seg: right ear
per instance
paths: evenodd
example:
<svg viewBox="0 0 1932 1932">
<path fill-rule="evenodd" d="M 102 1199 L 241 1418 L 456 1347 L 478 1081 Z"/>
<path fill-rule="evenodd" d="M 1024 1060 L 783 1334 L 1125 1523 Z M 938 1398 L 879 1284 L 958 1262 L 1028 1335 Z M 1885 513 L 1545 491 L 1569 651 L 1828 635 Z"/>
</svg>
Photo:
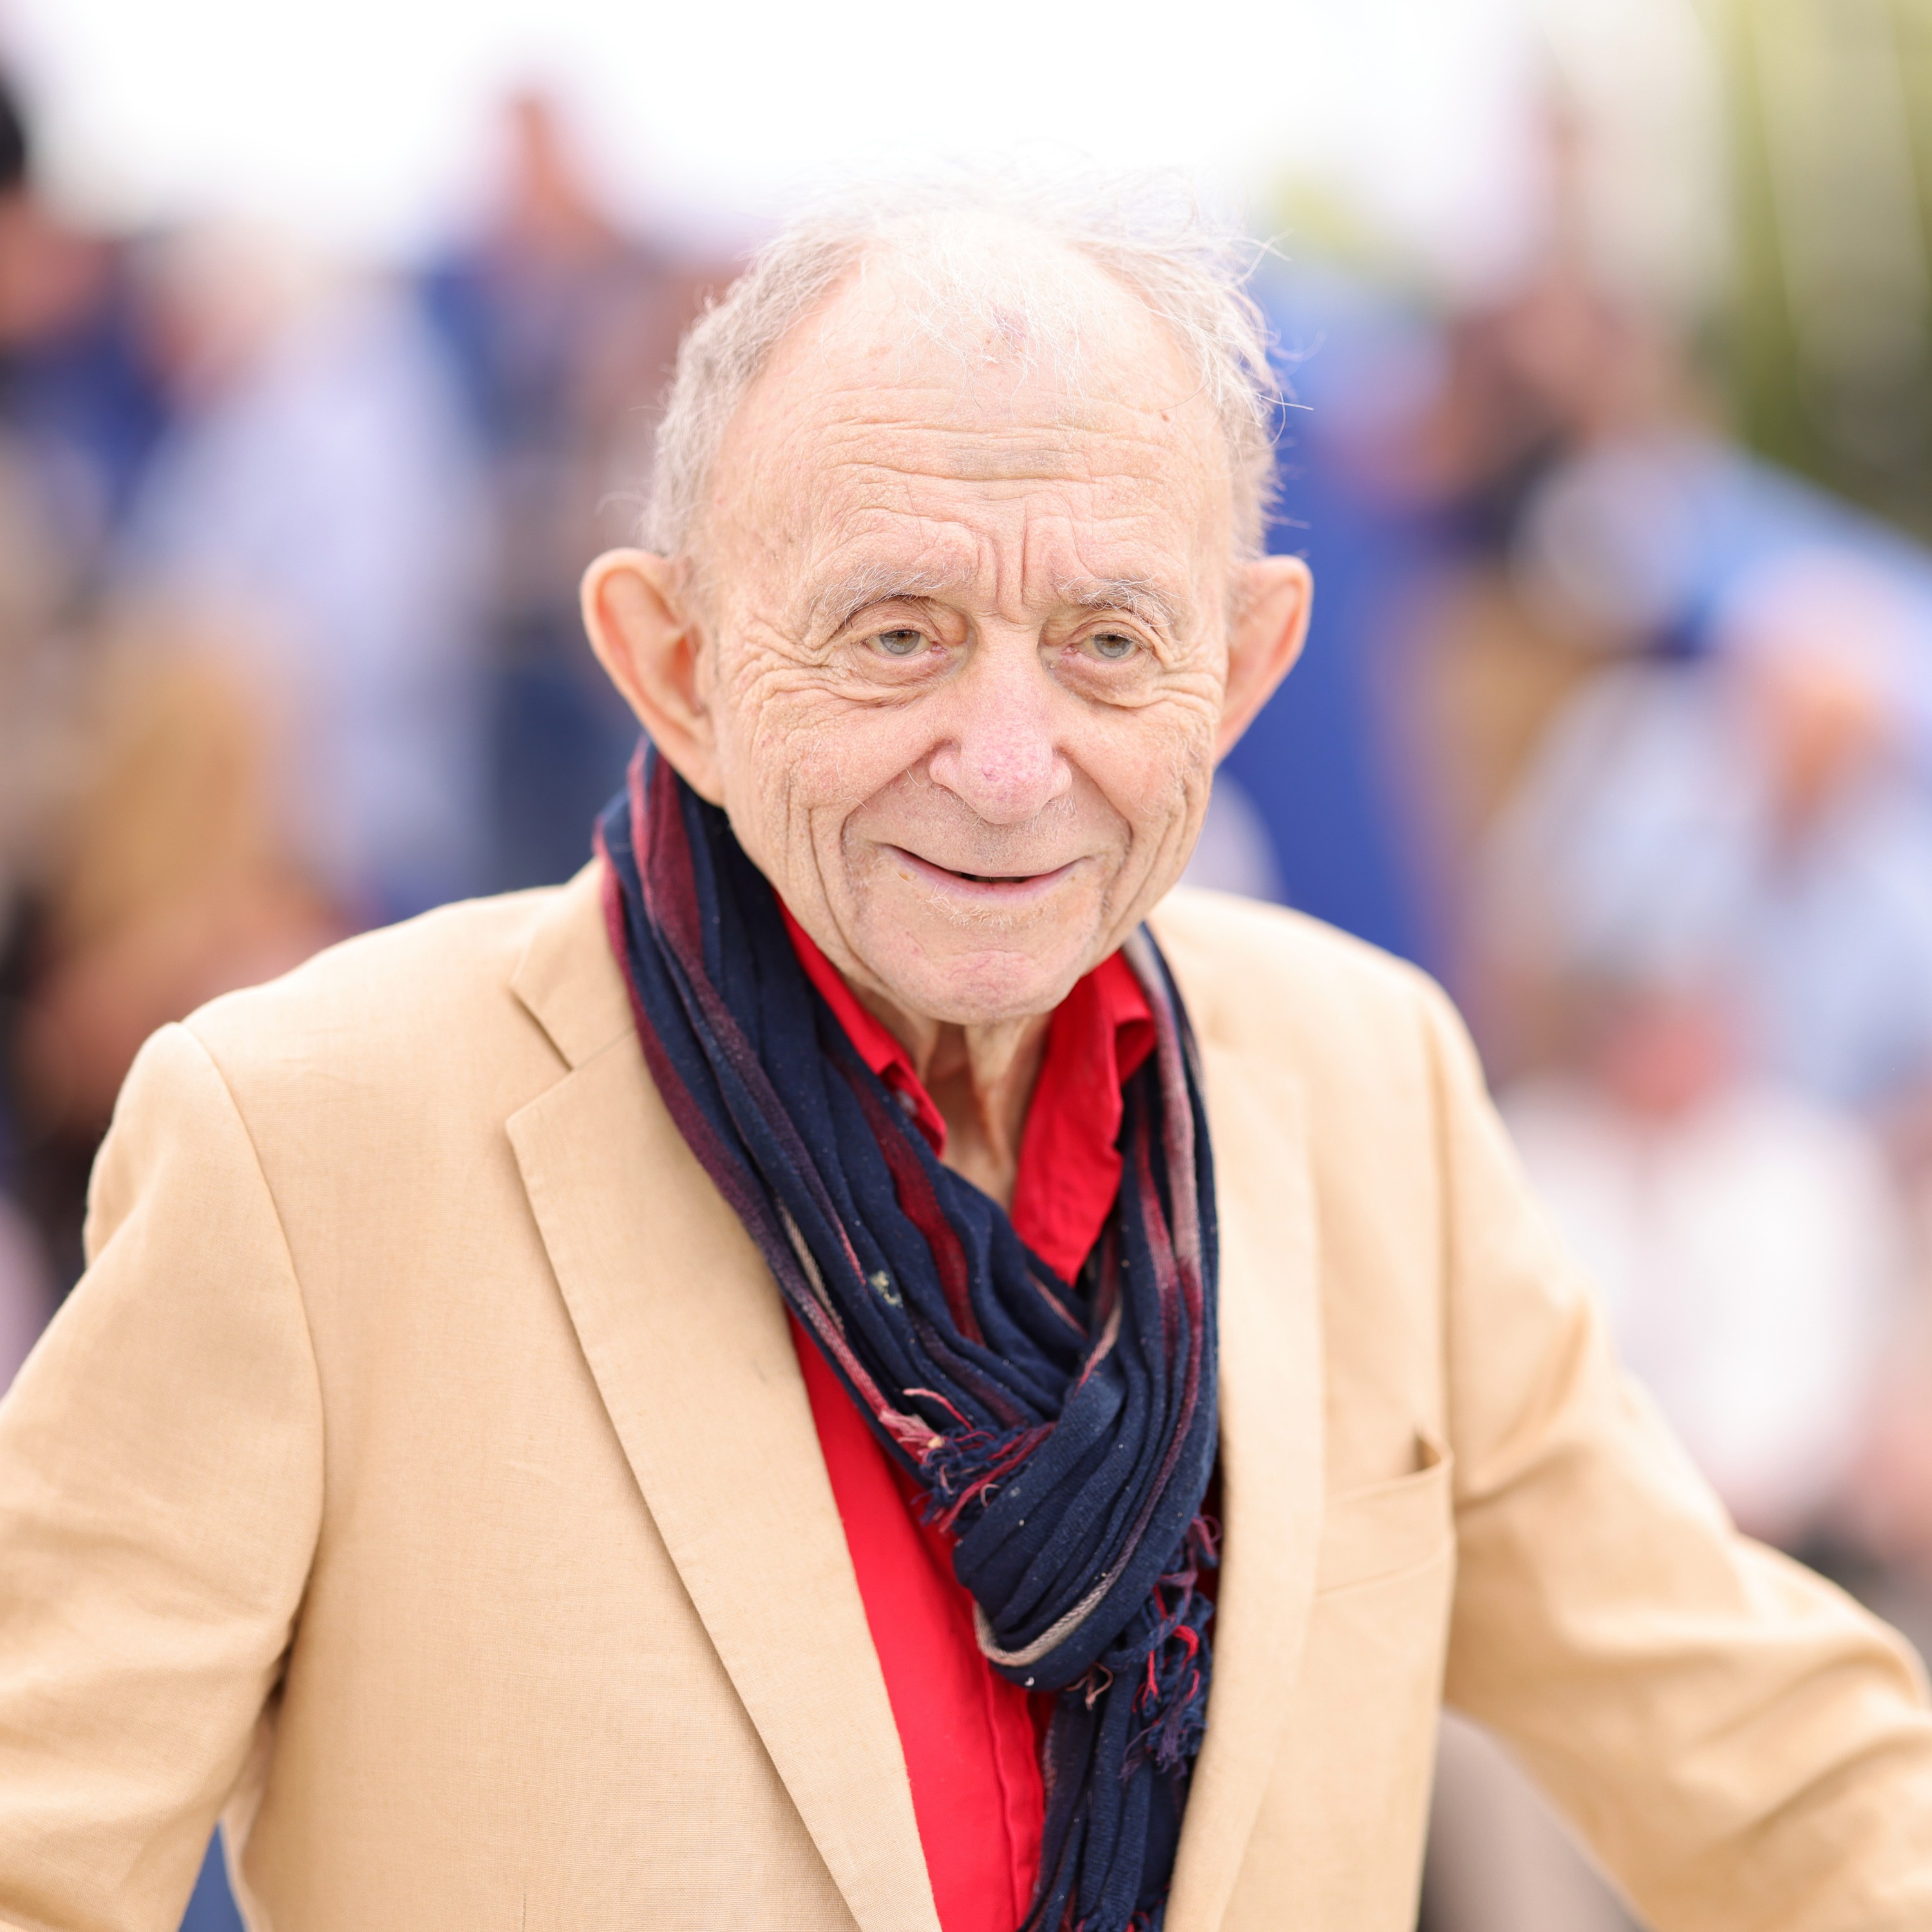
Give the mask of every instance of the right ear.
<svg viewBox="0 0 1932 1932">
<path fill-rule="evenodd" d="M 695 791 L 712 803 L 722 803 L 716 734 L 701 686 L 700 634 L 682 570 L 671 560 L 640 549 L 606 551 L 590 564 L 581 584 L 581 605 L 586 628 L 598 659 L 661 752 Z"/>
</svg>

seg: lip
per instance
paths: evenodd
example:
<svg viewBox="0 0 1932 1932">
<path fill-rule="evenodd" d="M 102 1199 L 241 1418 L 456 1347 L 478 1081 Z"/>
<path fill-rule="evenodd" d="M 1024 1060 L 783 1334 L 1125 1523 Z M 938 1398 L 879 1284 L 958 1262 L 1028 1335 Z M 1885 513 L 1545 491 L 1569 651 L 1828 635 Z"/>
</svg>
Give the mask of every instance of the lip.
<svg viewBox="0 0 1932 1932">
<path fill-rule="evenodd" d="M 1081 862 L 1076 859 L 1047 872 L 1004 878 L 969 874 L 938 865 L 904 848 L 892 844 L 885 849 L 920 880 L 950 895 L 988 906 L 1013 907 L 1042 898 L 1072 874 Z"/>
</svg>

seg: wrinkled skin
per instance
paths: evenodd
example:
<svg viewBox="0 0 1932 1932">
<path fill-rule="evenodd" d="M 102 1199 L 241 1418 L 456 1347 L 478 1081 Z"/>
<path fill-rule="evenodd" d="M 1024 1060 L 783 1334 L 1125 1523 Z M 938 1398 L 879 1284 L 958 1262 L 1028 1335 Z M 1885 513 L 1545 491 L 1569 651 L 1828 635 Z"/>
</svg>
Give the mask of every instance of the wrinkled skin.
<svg viewBox="0 0 1932 1932">
<path fill-rule="evenodd" d="M 950 1124 L 949 1161 L 1006 1200 L 1047 1016 L 1078 978 L 1116 947 L 1178 878 L 1201 827 L 1215 763 L 1292 664 L 1306 620 L 1308 577 L 1292 558 L 1232 567 L 1229 484 L 1217 424 L 1172 340 L 1132 296 L 1089 265 L 1058 254 L 1037 266 L 1078 298 L 1082 367 L 1070 374 L 1008 334 L 964 348 L 922 334 L 890 262 L 872 262 L 779 347 L 728 430 L 692 560 L 613 552 L 586 578 L 586 616 L 601 656 L 663 752 L 702 795 L 726 807 L 740 841 L 806 928 L 910 1052 Z"/>
</svg>

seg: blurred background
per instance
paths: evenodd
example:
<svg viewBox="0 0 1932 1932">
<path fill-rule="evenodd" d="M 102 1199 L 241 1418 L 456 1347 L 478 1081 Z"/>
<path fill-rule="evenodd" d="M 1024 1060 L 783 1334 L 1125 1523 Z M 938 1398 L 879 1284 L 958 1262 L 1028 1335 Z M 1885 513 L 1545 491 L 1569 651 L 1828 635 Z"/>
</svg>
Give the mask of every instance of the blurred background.
<svg viewBox="0 0 1932 1932">
<path fill-rule="evenodd" d="M 1306 661 L 1227 765 L 1194 876 L 1304 908 L 1424 963 L 1463 1002 L 1530 1170 L 1600 1287 L 1623 1352 L 1747 1529 L 1803 1556 L 1932 1642 L 1932 24 L 1924 0 L 1198 0 L 1189 7 L 987 0 L 966 15 L 860 0 L 666 10 L 587 0 L 351 0 L 301 10 L 232 0 L 0 0 L 0 1387 L 77 1274 L 85 1177 L 122 1073 L 150 1030 L 344 934 L 460 895 L 560 880 L 577 868 L 633 736 L 580 640 L 574 587 L 585 561 L 634 523 L 656 403 L 679 330 L 800 194 L 833 176 L 1022 152 L 1044 166 L 1178 166 L 1248 230 L 1290 390 L 1274 546 L 1310 556 L 1319 590 Z M 1428 1932 L 1612 1932 L 1630 1922 L 1500 1752 L 1458 1725 L 1447 1732 L 1424 1910 Z M 215 1849 L 186 1924 L 234 1926 Z"/>
</svg>

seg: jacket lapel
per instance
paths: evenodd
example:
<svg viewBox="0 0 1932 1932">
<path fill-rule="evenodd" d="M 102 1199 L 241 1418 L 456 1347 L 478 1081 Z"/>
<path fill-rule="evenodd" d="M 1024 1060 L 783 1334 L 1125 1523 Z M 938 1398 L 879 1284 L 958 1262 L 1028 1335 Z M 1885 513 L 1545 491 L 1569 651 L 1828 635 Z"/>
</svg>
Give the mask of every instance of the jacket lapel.
<svg viewBox="0 0 1932 1932">
<path fill-rule="evenodd" d="M 778 1294 L 760 1256 L 664 1112 L 634 1042 L 627 995 L 604 938 L 593 867 L 563 892 L 515 974 L 514 987 L 574 1070 L 509 1120 L 509 1133 L 542 1234 L 593 1374 L 655 1522 L 740 1696 L 862 1932 L 938 1932 L 900 1747 Z M 1220 1390 L 1224 1560 L 1219 1580 L 1209 1719 L 1184 1825 L 1167 1922 L 1171 1932 L 1217 1932 L 1285 1732 L 1314 1586 L 1323 1492 L 1324 1415 L 1316 1226 L 1300 1091 L 1276 1075 L 1265 1080 L 1204 1029 L 1201 1042 L 1216 1167 L 1222 1252 Z"/>
<path fill-rule="evenodd" d="M 508 1121 L 508 1132 L 540 1231 L 596 1382 L 652 1517 L 731 1681 L 862 1932 L 938 1932 L 902 1751 L 778 1296 L 761 1258 L 665 1114 L 634 1042 L 626 995 L 604 937 L 594 876 L 586 872 L 565 890 L 513 982 L 573 1070 Z"/>
<path fill-rule="evenodd" d="M 1224 1546 L 1214 1624 L 1214 1666 L 1205 1738 L 1187 1803 L 1167 1921 L 1170 1932 L 1213 1932 L 1221 1924 L 1282 1738 L 1312 1597 L 1323 1492 L 1324 1412 L 1316 1226 L 1299 1092 L 1276 1075 L 1264 1083 L 1237 1054 L 1203 1036 L 1202 1049 L 1221 1225 L 1220 1407 Z"/>
</svg>

